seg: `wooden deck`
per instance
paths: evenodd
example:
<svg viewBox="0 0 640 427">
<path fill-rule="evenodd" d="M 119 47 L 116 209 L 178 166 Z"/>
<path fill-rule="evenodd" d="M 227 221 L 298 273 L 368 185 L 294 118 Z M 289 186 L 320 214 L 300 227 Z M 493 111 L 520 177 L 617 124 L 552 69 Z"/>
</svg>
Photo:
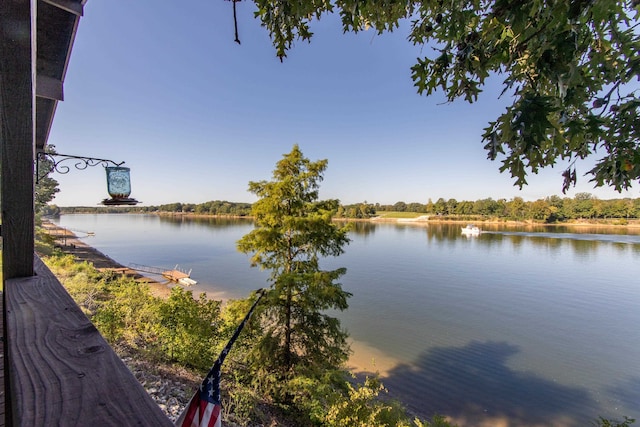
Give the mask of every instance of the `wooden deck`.
<svg viewBox="0 0 640 427">
<path fill-rule="evenodd" d="M 178 268 L 178 264 L 174 269 L 167 269 L 159 267 L 142 265 L 138 264 L 131 263 L 128 267 L 137 271 L 145 272 L 158 275 L 163 277 L 168 280 L 179 283 L 181 279 L 190 279 L 190 275 L 191 271 L 187 272 Z"/>
<path fill-rule="evenodd" d="M 9 416 L 12 420 L 1 423 L 16 426 L 122 426 L 126 425 L 147 426 L 172 426 L 172 424 L 68 294 L 56 278 L 36 256 L 35 263 L 36 276 L 5 280 L 5 307 L 6 336 L 4 341 L 6 362 L 4 371 L 9 384 L 8 396 L 3 396 L 11 409 Z M 3 419 L 8 412 L 2 411 Z"/>
<path fill-rule="evenodd" d="M 179 280 L 185 278 L 189 278 L 189 274 L 186 273 L 182 271 L 173 269 L 175 270 L 169 270 L 162 273 L 162 276 L 170 280 L 175 282 L 179 282 Z"/>
</svg>

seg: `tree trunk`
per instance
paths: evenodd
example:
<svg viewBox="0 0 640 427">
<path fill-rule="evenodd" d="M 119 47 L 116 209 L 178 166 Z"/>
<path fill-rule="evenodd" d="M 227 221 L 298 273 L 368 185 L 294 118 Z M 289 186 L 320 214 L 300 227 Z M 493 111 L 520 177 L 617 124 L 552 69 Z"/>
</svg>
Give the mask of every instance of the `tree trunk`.
<svg viewBox="0 0 640 427">
<path fill-rule="evenodd" d="M 284 361 L 285 367 L 287 371 L 291 368 L 292 364 L 291 343 L 291 337 L 292 333 L 291 326 L 291 316 L 292 312 L 291 308 L 292 300 L 292 295 L 291 288 L 288 288 L 287 293 L 286 309 L 285 332 L 285 343 L 284 348 L 285 352 L 284 357 Z"/>
</svg>

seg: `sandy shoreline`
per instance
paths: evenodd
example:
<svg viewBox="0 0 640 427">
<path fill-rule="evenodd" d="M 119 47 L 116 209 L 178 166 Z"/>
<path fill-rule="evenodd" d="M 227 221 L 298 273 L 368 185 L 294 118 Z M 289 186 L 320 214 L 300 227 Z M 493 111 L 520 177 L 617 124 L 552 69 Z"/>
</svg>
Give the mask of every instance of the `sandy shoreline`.
<svg viewBox="0 0 640 427">
<path fill-rule="evenodd" d="M 71 231 L 56 225 L 50 222 L 43 221 L 42 227 L 51 235 L 58 239 L 62 239 L 62 244 L 55 244 L 59 249 L 66 254 L 73 255 L 76 262 L 89 262 L 97 269 L 101 271 L 113 271 L 132 278 L 140 283 L 148 285 L 153 295 L 161 297 L 169 297 L 171 289 L 168 282 L 160 282 L 141 274 L 137 271 L 127 267 L 119 263 L 86 243 L 77 236 Z"/>
<path fill-rule="evenodd" d="M 341 221 L 394 223 L 427 225 L 432 224 L 464 224 L 473 223 L 477 225 L 491 225 L 511 227 L 543 227 L 547 228 L 564 227 L 570 227 L 583 228 L 587 227 L 602 228 L 622 228 L 635 229 L 640 228 L 640 220 L 633 219 L 629 220 L 627 224 L 616 224 L 594 221 L 585 220 L 581 221 L 553 223 L 543 223 L 531 221 L 498 220 L 494 219 L 459 220 L 457 219 L 440 219 L 437 217 L 425 215 L 412 218 L 394 218 L 376 217 L 364 219 L 337 219 Z"/>
</svg>

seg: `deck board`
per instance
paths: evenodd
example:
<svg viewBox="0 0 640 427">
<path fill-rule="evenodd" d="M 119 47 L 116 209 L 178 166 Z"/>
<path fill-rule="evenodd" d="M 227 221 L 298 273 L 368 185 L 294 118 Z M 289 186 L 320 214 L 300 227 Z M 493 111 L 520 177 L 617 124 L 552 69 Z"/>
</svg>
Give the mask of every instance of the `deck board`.
<svg viewBox="0 0 640 427">
<path fill-rule="evenodd" d="M 81 426 L 121 426 L 125 425 L 148 426 L 171 426 L 171 423 L 87 318 L 55 277 L 40 260 L 36 258 L 36 276 L 5 281 L 8 372 L 13 419 L 13 425 L 30 426 L 68 425 Z"/>
</svg>

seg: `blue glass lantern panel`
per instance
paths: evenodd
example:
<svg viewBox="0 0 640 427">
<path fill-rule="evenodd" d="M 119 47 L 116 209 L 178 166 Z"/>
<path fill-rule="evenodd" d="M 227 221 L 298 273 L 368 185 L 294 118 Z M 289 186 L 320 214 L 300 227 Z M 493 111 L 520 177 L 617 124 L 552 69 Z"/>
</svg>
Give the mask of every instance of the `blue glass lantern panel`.
<svg viewBox="0 0 640 427">
<path fill-rule="evenodd" d="M 126 167 L 106 167 L 108 192 L 111 197 L 115 199 L 124 199 L 128 198 L 131 192 L 130 177 L 130 169 Z"/>
</svg>

